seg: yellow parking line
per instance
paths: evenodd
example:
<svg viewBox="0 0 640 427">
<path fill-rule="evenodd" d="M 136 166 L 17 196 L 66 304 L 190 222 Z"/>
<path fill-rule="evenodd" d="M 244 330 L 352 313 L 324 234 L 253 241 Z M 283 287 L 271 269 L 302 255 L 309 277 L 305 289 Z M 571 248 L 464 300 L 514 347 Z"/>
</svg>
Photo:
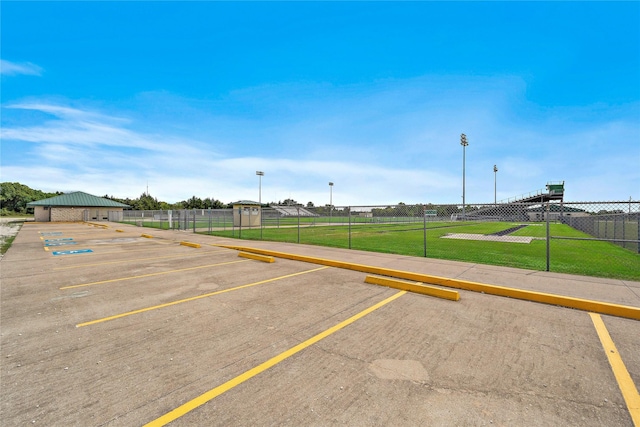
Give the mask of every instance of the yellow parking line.
<svg viewBox="0 0 640 427">
<path fill-rule="evenodd" d="M 107 283 L 110 283 L 135 279 L 160 275 L 177 273 L 187 271 L 212 267 L 231 264 L 242 262 L 246 262 L 250 260 L 242 260 L 240 261 L 235 261 L 212 264 L 202 266 L 192 267 L 175 270 L 166 271 L 162 272 L 151 273 L 142 275 L 126 277 L 94 282 L 69 286 L 58 288 L 61 290 L 90 286 Z"/>
<path fill-rule="evenodd" d="M 465 290 L 529 301 L 572 308 L 590 312 L 594 312 L 633 319 L 640 320 L 640 307 L 636 307 L 553 294 L 481 283 L 457 279 L 453 279 L 412 272 L 352 263 L 348 262 L 280 252 L 270 250 L 231 245 L 220 245 L 215 246 L 289 259 L 313 263 L 402 279 Z"/>
<path fill-rule="evenodd" d="M 250 379 L 310 346 L 338 331 L 405 294 L 407 291 L 401 291 L 388 298 L 368 308 L 340 323 L 324 331 L 278 355 L 232 379 L 210 390 L 149 423 L 144 427 L 156 427 L 163 426 L 171 422 L 240 384 Z"/>
<path fill-rule="evenodd" d="M 145 308 L 132 311 L 95 320 L 78 324 L 75 327 L 82 327 L 104 322 L 132 315 L 166 307 L 178 304 L 208 297 L 245 288 L 279 280 L 292 277 L 317 271 L 325 269 L 330 267 L 322 267 L 313 269 L 265 280 L 218 291 L 184 299 Z"/>
<path fill-rule="evenodd" d="M 228 251 L 213 251 L 200 254 L 195 254 L 171 255 L 167 256 L 155 257 L 136 259 L 131 259 L 115 261 L 97 263 L 89 264 L 80 264 L 71 266 L 63 267 L 59 267 L 53 268 L 54 271 L 97 266 L 104 265 L 145 261 L 173 258 L 193 258 L 197 256 L 204 256 L 217 253 L 228 253 Z"/>
<path fill-rule="evenodd" d="M 619 353 L 600 315 L 596 313 L 589 313 L 606 354 L 609 362 L 628 409 L 635 427 L 640 427 L 640 395 L 628 371 L 625 366 Z"/>
</svg>

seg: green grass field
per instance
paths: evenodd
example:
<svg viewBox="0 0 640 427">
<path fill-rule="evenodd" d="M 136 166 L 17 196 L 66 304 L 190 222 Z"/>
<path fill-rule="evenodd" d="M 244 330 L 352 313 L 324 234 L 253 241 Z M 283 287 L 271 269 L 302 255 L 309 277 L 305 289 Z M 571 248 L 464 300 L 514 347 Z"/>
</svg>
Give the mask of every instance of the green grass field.
<svg viewBox="0 0 640 427">
<path fill-rule="evenodd" d="M 450 222 L 427 222 L 426 257 L 546 271 L 546 223 L 536 223 L 514 232 L 512 236 L 527 236 L 537 238 L 528 244 L 501 242 L 449 239 L 440 238 L 448 233 L 488 234 L 507 229 L 517 224 L 500 222 L 472 223 Z M 306 225 L 301 220 L 301 228 L 296 227 L 297 221 L 280 227 L 242 229 L 241 239 L 278 241 L 317 245 L 414 256 L 424 256 L 424 231 L 422 222 L 408 223 L 358 223 L 350 225 Z M 624 279 L 640 281 L 640 255 L 609 242 L 556 239 L 552 237 L 568 237 L 587 238 L 591 237 L 566 225 L 552 223 L 550 227 L 550 271 L 599 277 Z M 239 238 L 240 234 L 237 228 L 215 231 L 211 234 L 220 236 Z"/>
</svg>

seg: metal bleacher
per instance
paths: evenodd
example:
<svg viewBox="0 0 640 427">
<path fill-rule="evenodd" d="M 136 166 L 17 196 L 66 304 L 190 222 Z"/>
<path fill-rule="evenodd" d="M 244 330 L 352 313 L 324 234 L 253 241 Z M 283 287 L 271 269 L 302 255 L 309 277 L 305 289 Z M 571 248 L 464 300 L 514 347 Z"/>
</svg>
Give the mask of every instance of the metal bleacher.
<svg viewBox="0 0 640 427">
<path fill-rule="evenodd" d="M 478 218 L 487 219 L 491 217 L 503 220 L 506 218 L 510 220 L 527 220 L 526 210 L 535 202 L 543 203 L 556 200 L 562 201 L 564 196 L 564 181 L 558 181 L 556 182 L 547 182 L 546 188 L 511 198 L 499 201 L 494 206 L 488 206 L 478 210 L 466 213 L 468 219 Z"/>
<path fill-rule="evenodd" d="M 269 207 L 274 209 L 282 216 L 290 216 L 295 217 L 299 216 L 304 217 L 314 217 L 319 215 L 308 210 L 303 207 L 295 206 L 281 206 L 273 205 Z"/>
</svg>

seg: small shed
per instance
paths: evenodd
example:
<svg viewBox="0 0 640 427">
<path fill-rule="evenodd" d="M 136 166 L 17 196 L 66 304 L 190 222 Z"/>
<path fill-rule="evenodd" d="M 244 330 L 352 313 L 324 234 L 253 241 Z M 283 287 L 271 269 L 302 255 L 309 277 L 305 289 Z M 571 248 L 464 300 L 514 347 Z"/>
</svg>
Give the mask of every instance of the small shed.
<svg viewBox="0 0 640 427">
<path fill-rule="evenodd" d="M 233 221 L 234 227 L 260 227 L 261 223 L 261 204 L 258 202 L 247 200 L 240 200 L 232 204 L 233 208 Z"/>
<path fill-rule="evenodd" d="M 34 219 L 38 222 L 58 222 L 99 221 L 118 221 L 122 219 L 124 209 L 131 206 L 119 202 L 95 196 L 82 192 L 73 192 L 28 203 L 27 207 L 34 207 Z"/>
</svg>

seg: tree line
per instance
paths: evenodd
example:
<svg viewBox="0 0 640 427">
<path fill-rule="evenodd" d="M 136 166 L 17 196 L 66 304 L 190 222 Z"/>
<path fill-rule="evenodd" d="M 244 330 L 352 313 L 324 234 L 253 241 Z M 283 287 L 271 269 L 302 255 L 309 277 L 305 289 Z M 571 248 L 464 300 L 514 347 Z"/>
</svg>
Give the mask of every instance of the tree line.
<svg viewBox="0 0 640 427">
<path fill-rule="evenodd" d="M 0 185 L 0 215 L 32 213 L 32 209 L 27 208 L 28 203 L 35 201 L 49 198 L 64 194 L 65 193 L 60 191 L 49 193 L 30 188 L 26 185 L 16 182 L 2 182 Z M 212 198 L 208 198 L 202 199 L 194 195 L 190 198 L 173 204 L 161 201 L 144 192 L 141 196 L 135 199 L 127 198 L 123 199 L 108 195 L 102 197 L 108 199 L 129 205 L 132 209 L 139 210 L 202 209 L 209 209 L 207 208 L 220 209 L 232 206 Z"/>
<path fill-rule="evenodd" d="M 103 198 L 130 205 L 133 210 L 170 210 L 193 209 L 221 209 L 231 207 L 231 204 L 226 204 L 217 199 L 209 198 L 202 199 L 194 195 L 190 198 L 173 204 L 158 200 L 147 193 L 142 193 L 140 197 L 136 199 L 127 198 L 123 199 L 117 198 L 111 195 L 105 195 Z"/>
<path fill-rule="evenodd" d="M 27 213 L 27 203 L 34 201 L 48 198 L 63 194 L 62 192 L 48 193 L 38 190 L 32 189 L 25 185 L 18 183 L 4 182 L 0 184 L 0 214 L 5 215 L 13 213 L 22 214 Z"/>
<path fill-rule="evenodd" d="M 195 195 L 188 199 L 175 203 L 169 203 L 161 201 L 145 192 L 137 198 L 119 198 L 112 195 L 104 195 L 103 198 L 111 200 L 128 205 L 134 210 L 170 210 L 193 209 L 219 209 L 232 208 L 232 203 L 224 203 L 214 198 L 200 198 Z M 34 189 L 18 182 L 2 182 L 0 185 L 0 215 L 19 214 L 23 214 L 32 213 L 34 210 L 26 208 L 28 203 L 35 201 L 53 197 L 64 194 L 65 193 L 60 191 L 49 193 Z M 272 202 L 271 205 L 304 206 L 291 198 L 286 200 L 277 202 Z M 306 207 L 314 207 L 313 202 L 308 202 Z"/>
</svg>

